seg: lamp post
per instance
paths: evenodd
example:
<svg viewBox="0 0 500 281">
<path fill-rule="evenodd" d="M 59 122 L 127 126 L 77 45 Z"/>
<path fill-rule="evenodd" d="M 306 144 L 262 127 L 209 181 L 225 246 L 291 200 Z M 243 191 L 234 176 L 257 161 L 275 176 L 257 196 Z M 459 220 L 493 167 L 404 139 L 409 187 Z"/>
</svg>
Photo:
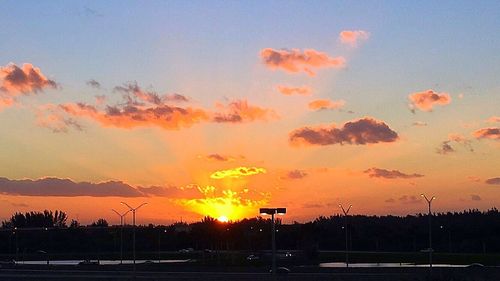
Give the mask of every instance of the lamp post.
<svg viewBox="0 0 500 281">
<path fill-rule="evenodd" d="M 121 202 L 121 203 L 129 208 L 129 211 L 132 211 L 133 215 L 133 269 L 135 273 L 136 265 L 136 242 L 135 244 L 136 237 L 135 228 L 136 228 L 135 224 L 136 216 L 136 211 L 141 207 L 147 204 L 148 203 L 143 203 L 138 206 L 139 207 L 134 208 L 124 202 Z"/>
<path fill-rule="evenodd" d="M 275 231 L 276 233 L 275 226 L 275 215 L 282 215 L 286 214 L 286 208 L 260 208 L 260 214 L 263 215 L 271 215 L 272 229 L 272 274 L 276 276 L 276 269 L 277 271 L 276 262 L 276 238 Z"/>
<path fill-rule="evenodd" d="M 426 195 L 422 194 L 421 193 L 421 197 L 422 197 L 427 201 L 428 205 L 428 214 L 429 234 L 429 250 L 428 248 L 429 254 L 429 264 L 430 272 L 432 272 L 432 251 L 433 253 L 432 244 L 432 224 L 431 217 L 432 219 L 431 205 L 432 201 L 437 198 L 434 196 L 433 196 L 429 199 Z"/>
<path fill-rule="evenodd" d="M 348 242 L 349 244 L 348 237 L 348 228 L 347 230 L 348 223 L 347 225 L 348 214 L 352 206 L 350 204 L 346 211 L 342 205 L 343 204 L 339 204 L 339 206 L 344 214 L 344 218 L 345 238 L 346 263 L 346 267 L 349 267 L 349 257 Z"/>
<path fill-rule="evenodd" d="M 160 265 L 161 261 L 161 232 L 162 234 L 161 227 L 158 232 L 158 262 Z M 163 230 L 163 233 L 166 233 L 167 231 L 168 230 Z"/>
<path fill-rule="evenodd" d="M 114 212 L 120 217 L 120 264 L 124 263 L 123 262 L 123 230 L 124 218 L 130 211 L 130 209 L 125 212 L 126 213 L 121 214 L 115 210 L 114 209 L 110 209 Z"/>
</svg>

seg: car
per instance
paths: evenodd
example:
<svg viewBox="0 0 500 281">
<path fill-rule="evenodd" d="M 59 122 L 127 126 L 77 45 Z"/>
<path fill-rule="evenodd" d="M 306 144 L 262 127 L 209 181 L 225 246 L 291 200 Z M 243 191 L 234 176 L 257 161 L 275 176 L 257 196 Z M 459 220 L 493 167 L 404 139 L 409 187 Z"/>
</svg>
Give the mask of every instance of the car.
<svg viewBox="0 0 500 281">
<path fill-rule="evenodd" d="M 253 254 L 250 255 L 246 257 L 247 258 L 245 259 L 249 261 L 258 260 L 260 259 L 259 256 L 257 256 Z"/>
<path fill-rule="evenodd" d="M 478 263 L 473 263 L 466 266 L 468 268 L 482 268 L 486 267 L 482 264 Z"/>
<path fill-rule="evenodd" d="M 285 275 L 291 272 L 291 270 L 285 267 L 277 267 L 276 272 L 279 275 Z M 272 269 L 268 272 L 272 273 Z"/>
<path fill-rule="evenodd" d="M 179 253 L 190 253 L 194 252 L 194 249 L 192 248 L 187 248 L 179 250 Z"/>
<path fill-rule="evenodd" d="M 88 260 L 84 260 L 78 263 L 78 265 L 99 265 L 99 261 L 93 260 L 92 260 L 86 259 Z"/>
</svg>

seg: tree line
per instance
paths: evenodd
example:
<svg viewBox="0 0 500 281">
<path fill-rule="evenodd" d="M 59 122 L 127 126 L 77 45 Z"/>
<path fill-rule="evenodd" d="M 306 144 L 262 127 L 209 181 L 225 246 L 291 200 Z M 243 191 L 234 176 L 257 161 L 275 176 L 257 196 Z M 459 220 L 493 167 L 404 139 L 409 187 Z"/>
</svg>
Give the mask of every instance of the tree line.
<svg viewBox="0 0 500 281">
<path fill-rule="evenodd" d="M 427 213 L 403 216 L 378 216 L 356 215 L 346 217 L 339 215 L 321 216 L 309 222 L 284 224 L 277 220 L 276 237 L 278 249 L 300 250 L 311 254 L 320 250 L 345 250 L 345 235 L 347 230 L 348 238 L 348 249 L 354 251 L 373 251 L 418 252 L 428 247 L 428 220 Z M 6 255 L 35 253 L 41 251 L 55 253 L 77 253 L 83 255 L 87 253 L 119 253 L 121 226 L 110 226 L 105 219 L 99 219 L 87 226 L 83 226 L 75 220 L 68 221 L 65 211 L 46 211 L 40 212 L 15 213 L 10 219 L 3 221 L 0 230 L 0 254 Z M 185 248 L 193 248 L 197 250 L 242 250 L 252 252 L 270 249 L 271 224 L 269 219 L 258 217 L 232 222 L 222 223 L 208 216 L 198 222 L 190 223 L 179 222 L 169 225 L 141 225 L 136 228 L 137 251 L 175 251 Z M 473 209 L 460 212 L 434 213 L 432 217 L 433 249 L 437 252 L 466 253 L 487 253 L 500 252 L 500 213 L 494 208 L 483 212 Z M 128 225 L 123 228 L 123 247 L 126 252 L 130 252 L 132 247 L 132 227 Z"/>
</svg>

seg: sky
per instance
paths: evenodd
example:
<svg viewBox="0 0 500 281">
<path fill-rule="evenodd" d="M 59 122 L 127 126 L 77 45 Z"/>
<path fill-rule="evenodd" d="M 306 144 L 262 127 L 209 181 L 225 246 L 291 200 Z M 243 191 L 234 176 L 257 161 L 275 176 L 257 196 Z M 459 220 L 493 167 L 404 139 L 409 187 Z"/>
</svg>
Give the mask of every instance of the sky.
<svg viewBox="0 0 500 281">
<path fill-rule="evenodd" d="M 69 217 L 88 224 L 100 217 L 117 224 L 119 217 L 110 210 L 127 211 L 121 201 L 133 206 L 146 202 L 137 215 L 138 223 L 171 223 L 175 221 L 197 221 L 205 216 L 233 220 L 256 217 L 260 207 L 287 207 L 284 222 L 305 221 L 342 212 L 337 204 L 352 205 L 352 214 L 401 215 L 425 212 L 427 205 L 420 195 L 437 196 L 432 209 L 441 212 L 498 207 L 500 200 L 500 35 L 500 1 L 489 1 L 173 1 L 0 1 L 0 219 L 7 219 L 15 212 L 50 209 L 67 211 Z"/>
</svg>

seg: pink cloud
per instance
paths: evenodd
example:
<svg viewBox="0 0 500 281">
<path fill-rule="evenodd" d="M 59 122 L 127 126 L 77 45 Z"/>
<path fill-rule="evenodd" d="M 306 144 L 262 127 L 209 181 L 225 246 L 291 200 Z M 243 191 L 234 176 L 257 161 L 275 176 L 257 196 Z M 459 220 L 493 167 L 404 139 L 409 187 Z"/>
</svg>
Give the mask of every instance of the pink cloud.
<svg viewBox="0 0 500 281">
<path fill-rule="evenodd" d="M 423 92 L 418 92 L 410 94 L 408 97 L 410 101 L 410 108 L 413 112 L 415 108 L 423 111 L 431 111 L 435 105 L 439 105 L 443 106 L 449 104 L 451 101 L 451 96 L 447 93 L 437 93 L 432 90 L 428 90 Z"/>
<path fill-rule="evenodd" d="M 0 66 L 0 108 L 10 106 L 16 103 L 16 97 L 20 95 L 27 95 L 31 93 L 37 93 L 42 91 L 46 88 L 57 88 L 57 83 L 54 81 L 49 79 L 43 74 L 39 68 L 33 66 L 32 64 L 26 63 L 19 67 L 12 63 L 5 66 Z"/>
<path fill-rule="evenodd" d="M 258 120 L 265 121 L 272 119 L 277 118 L 277 114 L 272 110 L 264 108 L 257 106 L 251 105 L 245 100 L 236 100 L 228 103 L 227 105 L 222 103 L 216 103 L 216 107 L 218 111 L 214 115 L 212 119 L 214 122 L 221 123 L 240 123 L 254 121 Z"/>
<path fill-rule="evenodd" d="M 316 110 L 335 109 L 339 109 L 345 106 L 345 101 L 343 100 L 334 101 L 325 99 L 319 99 L 317 100 L 311 101 L 308 105 L 308 107 L 312 110 Z"/>
<path fill-rule="evenodd" d="M 270 48 L 266 48 L 261 51 L 260 56 L 266 66 L 274 70 L 279 69 L 291 73 L 295 73 L 304 72 L 311 76 L 315 75 L 314 69 L 325 68 L 341 68 L 345 66 L 345 58 L 340 56 L 336 57 L 330 57 L 328 54 L 317 51 L 313 49 L 306 49 L 302 51 L 298 49 L 294 49 L 290 50 L 286 49 L 277 50 Z"/>
<path fill-rule="evenodd" d="M 500 140 L 500 128 L 498 127 L 491 127 L 489 128 L 484 128 L 477 130 L 474 133 L 473 131 L 473 136 L 478 139 L 485 139 Z"/>
<path fill-rule="evenodd" d="M 340 31 L 339 38 L 340 42 L 344 44 L 351 45 L 349 46 L 355 47 L 357 46 L 359 42 L 364 41 L 368 39 L 370 35 L 368 32 L 361 30 L 345 30 L 341 32 Z"/>
<path fill-rule="evenodd" d="M 500 116 L 492 116 L 485 122 L 492 123 L 500 123 Z"/>
<path fill-rule="evenodd" d="M 295 87 L 291 87 L 282 85 L 278 85 L 276 88 L 281 94 L 289 96 L 294 95 L 298 95 L 307 96 L 311 95 L 312 91 L 312 89 L 311 88 L 307 86 Z"/>
<path fill-rule="evenodd" d="M 399 139 L 398 134 L 394 131 L 385 123 L 369 117 L 364 117 L 364 118 L 347 122 L 338 128 L 334 125 L 329 126 L 311 127 L 303 127 L 290 132 L 289 139 L 292 144 L 316 145 L 349 144 L 362 145 L 379 143 L 384 142 L 394 142 Z"/>
</svg>

